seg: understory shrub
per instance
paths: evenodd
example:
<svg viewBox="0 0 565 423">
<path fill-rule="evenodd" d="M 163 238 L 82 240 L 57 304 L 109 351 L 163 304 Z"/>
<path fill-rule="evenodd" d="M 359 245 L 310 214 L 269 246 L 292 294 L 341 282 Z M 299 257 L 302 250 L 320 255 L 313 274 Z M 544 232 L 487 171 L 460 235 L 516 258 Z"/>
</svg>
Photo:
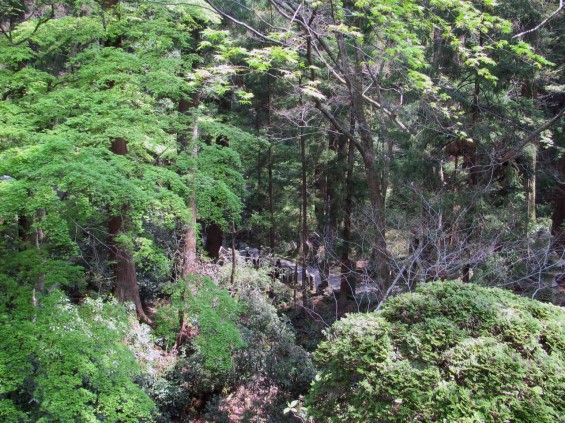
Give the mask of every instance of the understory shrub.
<svg viewBox="0 0 565 423">
<path fill-rule="evenodd" d="M 159 337 L 166 348 L 171 348 L 175 342 L 179 330 L 181 315 L 188 332 L 185 348 L 201 357 L 205 366 L 213 373 L 218 373 L 228 372 L 232 366 L 232 350 L 242 345 L 241 337 L 236 326 L 240 305 L 230 296 L 228 291 L 219 288 L 207 277 L 194 277 L 187 281 L 180 281 L 172 286 L 167 290 L 170 295 L 170 303 L 158 309 L 156 317 L 156 327 L 155 334 Z"/>
<path fill-rule="evenodd" d="M 258 290 L 250 290 L 240 293 L 240 302 L 244 305 L 238 324 L 245 345 L 234 352 L 234 368 L 226 385 L 227 389 L 217 394 L 208 407 L 207 421 L 230 422 L 267 421 L 271 422 L 294 421 L 290 416 L 282 415 L 285 406 L 291 399 L 307 392 L 309 386 L 315 375 L 314 367 L 309 354 L 301 347 L 296 344 L 295 335 L 289 324 L 280 317 L 266 295 Z"/>
<path fill-rule="evenodd" d="M 151 390 L 162 413 L 162 421 L 177 419 L 188 420 L 204 415 L 207 421 L 248 421 L 252 417 L 256 419 L 267 418 L 274 422 L 288 419 L 282 412 L 287 401 L 306 392 L 314 375 L 314 368 L 309 354 L 295 343 L 295 337 L 290 325 L 279 316 L 268 295 L 273 291 L 268 284 L 275 283 L 262 272 L 241 266 L 246 278 L 236 280 L 236 289 L 227 285 L 225 290 L 217 286 L 209 279 L 190 280 L 172 287 L 169 302 L 157 310 L 155 334 L 168 349 L 172 347 L 179 329 L 179 311 L 184 313 L 184 320 L 191 326 L 189 338 L 178 355 L 176 363 Z M 253 285 L 252 276 L 255 271 L 259 280 Z M 234 293 L 235 298 L 230 297 L 229 291 Z"/>
<path fill-rule="evenodd" d="M 131 328 L 130 318 L 131 314 L 125 307 L 115 302 L 88 299 L 80 306 L 71 304 L 64 294 L 56 290 L 45 297 L 5 277 L 0 282 L 0 421 L 11 422 L 92 422 L 97 421 L 118 422 L 153 422 L 156 409 L 151 399 L 134 381 L 141 372 L 135 357 L 125 341 Z"/>
<path fill-rule="evenodd" d="M 232 372 L 234 351 L 243 345 L 242 338 L 237 323 L 241 306 L 230 296 L 229 292 L 220 288 L 209 278 L 193 276 L 188 279 L 172 284 L 165 290 L 169 295 L 168 302 L 160 306 L 156 312 L 154 333 L 159 344 L 169 351 L 175 347 L 176 362 L 162 374 L 146 382 L 153 397 L 156 401 L 162 414 L 160 421 L 168 421 L 198 414 L 201 410 L 204 397 L 208 397 L 217 390 L 222 388 Z M 177 338 L 181 329 L 181 319 L 183 323 L 183 341 L 178 345 Z"/>
<path fill-rule="evenodd" d="M 419 421 L 479 422 L 488 421 L 565 422 L 565 311 L 559 307 L 518 296 L 506 291 L 457 282 L 436 282 L 423 285 L 416 292 L 390 298 L 379 312 L 350 315 L 334 324 L 326 333 L 326 340 L 320 344 L 314 356 L 321 369 L 305 401 L 310 415 L 320 421 L 371 421 L 394 422 Z"/>
</svg>

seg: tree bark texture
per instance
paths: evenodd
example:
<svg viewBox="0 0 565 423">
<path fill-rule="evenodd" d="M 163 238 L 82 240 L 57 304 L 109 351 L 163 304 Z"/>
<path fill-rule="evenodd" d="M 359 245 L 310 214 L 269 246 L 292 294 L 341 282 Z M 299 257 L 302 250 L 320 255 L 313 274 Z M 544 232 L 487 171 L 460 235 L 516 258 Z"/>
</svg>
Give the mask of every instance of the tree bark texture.
<svg viewBox="0 0 565 423">
<path fill-rule="evenodd" d="M 269 207 L 269 216 L 270 220 L 269 235 L 269 242 L 271 251 L 274 251 L 276 239 L 276 231 L 274 209 L 273 181 L 273 151 L 272 140 L 269 144 L 269 148 L 268 179 L 268 185 Z"/>
<path fill-rule="evenodd" d="M 390 272 L 389 255 L 386 241 L 385 206 L 385 191 L 382 186 L 382 179 L 377 168 L 374 146 L 374 135 L 368 123 L 363 96 L 363 85 L 360 79 L 362 75 L 361 65 L 356 59 L 352 67 L 346 48 L 343 34 L 337 34 L 339 52 L 346 83 L 352 103 L 352 108 L 355 118 L 360 141 L 360 153 L 362 157 L 366 174 L 369 198 L 371 209 L 371 215 L 374 240 L 373 244 L 372 259 L 378 281 L 382 291 L 385 292 L 390 280 Z"/>
<path fill-rule="evenodd" d="M 351 220 L 353 201 L 353 174 L 355 159 L 355 147 L 353 141 L 349 139 L 348 148 L 347 168 L 346 181 L 346 189 L 345 208 L 343 232 L 343 248 L 341 260 L 340 294 L 338 304 L 338 314 L 343 315 L 347 309 L 348 297 L 352 294 L 352 290 L 351 282 L 356 283 L 350 278 L 351 272 L 350 248 L 351 238 Z M 352 125 L 355 123 L 352 118 Z"/>
<path fill-rule="evenodd" d="M 144 312 L 141 301 L 138 288 L 135 265 L 133 261 L 132 252 L 115 240 L 119 234 L 127 231 L 126 218 L 129 206 L 124 205 L 120 214 L 112 216 L 109 221 L 108 226 L 109 235 L 110 259 L 113 263 L 114 272 L 116 280 L 114 289 L 114 293 L 120 302 L 129 301 L 134 303 L 138 317 L 142 321 L 147 323 L 151 322 Z M 128 153 L 127 142 L 124 138 L 115 138 L 111 144 L 111 151 L 117 155 L 125 155 Z"/>
<path fill-rule="evenodd" d="M 554 194 L 554 205 L 552 217 L 552 232 L 555 238 L 555 244 L 561 249 L 565 247 L 565 230 L 564 226 L 565 220 L 565 155 L 561 157 L 558 163 L 557 172 L 557 182 Z"/>
</svg>

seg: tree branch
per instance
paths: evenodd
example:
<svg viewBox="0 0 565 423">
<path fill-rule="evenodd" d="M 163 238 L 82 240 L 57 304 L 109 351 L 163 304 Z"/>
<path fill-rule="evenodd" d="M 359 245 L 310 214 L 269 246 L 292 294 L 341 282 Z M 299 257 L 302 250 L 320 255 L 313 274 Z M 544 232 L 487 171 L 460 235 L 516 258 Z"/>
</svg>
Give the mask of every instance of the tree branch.
<svg viewBox="0 0 565 423">
<path fill-rule="evenodd" d="M 236 24 L 245 28 L 262 39 L 271 43 L 279 45 L 284 46 L 286 45 L 282 42 L 272 38 L 258 31 L 247 24 L 243 22 L 238 20 L 232 16 L 224 12 L 210 1 L 206 0 L 206 3 L 218 14 Z"/>
<path fill-rule="evenodd" d="M 560 0 L 560 3 L 558 8 L 549 16 L 545 19 L 539 24 L 533 28 L 522 32 L 513 36 L 512 38 L 519 38 L 527 34 L 538 30 L 542 27 L 551 19 L 556 15 L 562 10 L 565 8 L 565 0 Z"/>
<path fill-rule="evenodd" d="M 319 99 L 314 99 L 316 107 L 329 122 L 340 132 L 344 135 L 348 137 L 354 144 L 357 149 L 360 153 L 362 157 L 365 157 L 365 151 L 358 139 L 347 129 L 337 121 L 337 120 L 322 104 Z"/>
<path fill-rule="evenodd" d="M 551 119 L 532 132 L 524 139 L 514 148 L 508 152 L 502 157 L 501 162 L 506 162 L 515 158 L 519 156 L 523 148 L 542 132 L 549 128 L 558 121 L 561 117 L 565 115 L 565 107 L 556 115 Z"/>
</svg>

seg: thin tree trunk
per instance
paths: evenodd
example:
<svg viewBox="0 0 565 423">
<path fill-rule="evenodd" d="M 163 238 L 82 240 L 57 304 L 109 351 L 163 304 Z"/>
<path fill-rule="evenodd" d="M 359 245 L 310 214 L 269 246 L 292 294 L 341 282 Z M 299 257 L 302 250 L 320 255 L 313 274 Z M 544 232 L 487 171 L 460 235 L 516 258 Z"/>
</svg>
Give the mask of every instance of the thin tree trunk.
<svg viewBox="0 0 565 423">
<path fill-rule="evenodd" d="M 179 153 L 184 153 L 190 156 L 192 163 L 189 173 L 191 176 L 192 191 L 190 196 L 187 201 L 190 212 L 190 218 L 183 225 L 180 240 L 180 277 L 185 278 L 189 275 L 196 274 L 198 270 L 197 251 L 197 214 L 195 178 L 198 155 L 198 148 L 197 143 L 199 136 L 199 130 L 197 109 L 200 104 L 200 92 L 196 91 L 187 97 L 181 97 L 179 101 L 178 108 L 179 114 L 186 116 L 192 109 L 193 113 L 193 120 L 191 130 L 186 131 L 181 131 L 178 135 L 177 140 Z M 196 51 L 201 37 L 200 28 L 195 28 L 192 33 L 193 43 L 192 51 L 183 51 L 182 54 L 190 54 Z M 193 68 L 198 67 L 194 63 Z"/>
<path fill-rule="evenodd" d="M 261 194 L 262 180 L 262 150 L 261 146 L 258 147 L 257 156 L 257 162 L 256 166 L 257 170 L 257 205 L 259 210 L 261 211 L 262 209 L 262 201 L 263 199 Z M 257 136 L 259 136 L 259 132 L 257 129 Z"/>
<path fill-rule="evenodd" d="M 529 167 L 527 176 L 526 187 L 526 196 L 527 218 L 527 225 L 526 223 L 527 232 L 529 231 L 528 229 L 531 223 L 535 223 L 536 217 L 536 178 L 537 156 L 537 146 L 533 143 L 532 148 L 531 156 L 527 159 L 529 159 Z"/>
<path fill-rule="evenodd" d="M 230 283 L 233 288 L 235 281 L 236 270 L 237 262 L 236 264 L 237 259 L 235 249 L 235 245 L 236 233 L 235 224 L 236 223 L 232 222 L 232 240 L 231 244 L 232 250 L 232 265 L 230 277 Z"/>
<path fill-rule="evenodd" d="M 276 238 L 276 232 L 274 212 L 273 180 L 273 147 L 272 140 L 269 139 L 268 162 L 268 184 L 269 206 L 270 223 L 269 234 L 269 244 L 271 249 L 271 253 L 274 254 Z M 271 124 L 272 93 L 271 92 L 271 79 L 269 75 L 267 75 L 268 104 L 267 105 L 267 127 L 270 128 Z"/>
<path fill-rule="evenodd" d="M 306 259 L 308 246 L 307 245 L 308 229 L 307 200 L 307 189 L 306 166 L 305 137 L 303 128 L 306 123 L 302 120 L 300 131 L 300 143 L 301 165 L 301 172 L 302 176 L 301 187 L 301 240 L 302 246 L 301 250 L 302 256 L 302 285 L 303 305 L 306 309 L 308 305 L 308 290 L 307 271 L 306 267 L 307 263 Z"/>
<path fill-rule="evenodd" d="M 535 137 L 532 141 L 534 148 L 532 152 L 531 163 L 531 171 L 529 175 L 530 177 L 528 181 L 528 218 L 531 223 L 535 223 L 536 217 L 536 187 L 537 155 L 538 151 L 537 150 L 539 138 Z M 537 88 L 533 80 L 528 80 L 525 88 L 527 89 L 526 96 L 535 102 L 537 96 Z M 525 38 L 529 44 L 533 46 L 537 50 L 539 43 L 539 32 L 531 31 Z M 561 7 L 563 4 L 561 0 Z"/>
<path fill-rule="evenodd" d="M 557 183 L 554 194 L 554 207 L 552 217 L 552 233 L 554 238 L 553 243 L 553 248 L 557 255 L 557 257 L 561 257 L 564 253 L 565 247 L 565 170 L 565 154 L 560 159 L 558 165 Z M 565 273 L 562 273 L 556 276 L 556 284 L 561 287 L 565 285 Z"/>
<path fill-rule="evenodd" d="M 342 34 L 337 35 L 339 53 L 345 74 L 345 78 L 352 102 L 352 107 L 355 118 L 360 139 L 361 148 L 360 152 L 364 163 L 371 209 L 372 226 L 374 230 L 374 242 L 372 254 L 372 260 L 381 290 L 385 292 L 390 280 L 390 270 L 389 255 L 386 242 L 385 205 L 386 192 L 382 188 L 382 179 L 376 167 L 373 134 L 367 120 L 363 96 L 363 88 L 360 78 L 362 74 L 361 65 L 357 59 L 352 67 L 346 50 L 344 38 Z"/>
<path fill-rule="evenodd" d="M 477 184 L 479 173 L 479 169 L 477 165 L 477 159 L 476 148 L 469 151 L 463 158 L 463 166 L 469 169 L 469 185 L 474 186 Z M 478 123 L 480 116 L 479 96 L 480 94 L 480 79 L 478 73 L 475 78 L 473 94 L 472 115 L 472 121 L 473 125 Z M 483 42 L 483 37 L 482 33 L 479 33 L 479 44 L 482 48 Z"/>
<path fill-rule="evenodd" d="M 198 155 L 198 148 L 197 143 L 199 136 L 198 116 L 197 109 L 200 103 L 200 93 L 197 91 L 187 98 L 183 97 L 179 100 L 178 109 L 179 114 L 186 116 L 190 110 L 194 110 L 192 126 L 191 130 L 186 132 L 182 131 L 178 134 L 177 140 L 179 153 L 184 153 L 189 155 L 192 163 L 189 172 L 191 176 L 191 191 L 190 196 L 187 201 L 190 212 L 190 218 L 182 225 L 180 240 L 180 278 L 186 280 L 189 275 L 194 275 L 198 273 L 197 247 L 197 220 L 196 189 L 195 178 Z M 179 353 L 184 343 L 190 338 L 189 327 L 185 319 L 184 310 L 181 308 L 178 313 L 179 323 L 179 331 L 174 347 Z M 183 282 L 182 289 L 182 302 L 186 301 L 188 285 Z M 193 37 L 195 45 L 194 51 L 200 38 L 200 30 L 194 30 Z"/>
<path fill-rule="evenodd" d="M 177 138 L 179 153 L 185 152 L 190 154 L 193 163 L 189 171 L 192 177 L 192 191 L 188 203 L 191 214 L 189 220 L 183 224 L 181 235 L 180 244 L 181 251 L 180 256 L 180 277 L 184 278 L 189 275 L 197 273 L 197 218 L 196 195 L 196 188 L 194 179 L 196 171 L 196 164 L 198 156 L 197 142 L 199 135 L 198 118 L 196 113 L 194 113 L 191 135 L 181 132 Z M 179 101 L 178 110 L 180 114 L 185 115 L 191 110 L 196 110 L 200 103 L 200 94 L 197 92 L 191 95 L 189 99 L 183 97 Z M 195 31 L 194 37 L 196 43 L 199 38 L 199 32 Z"/>
<path fill-rule="evenodd" d="M 536 222 L 536 178 L 537 156 L 537 147 L 539 138 L 535 137 L 531 141 L 532 150 L 528 152 L 527 157 L 528 162 L 527 164 L 525 189 L 526 199 L 526 236 L 528 236 L 530 225 Z M 528 78 L 522 84 L 522 88 L 521 93 L 522 97 L 529 99 L 535 102 L 537 95 L 537 91 L 536 86 L 533 80 Z M 525 40 L 536 49 L 539 43 L 539 32 L 530 32 L 526 35 Z M 531 23 L 528 27 L 532 26 Z"/>
<path fill-rule="evenodd" d="M 272 253 L 273 251 L 274 253 L 276 237 L 275 236 L 276 232 L 274 210 L 273 182 L 273 151 L 272 140 L 269 143 L 269 153 L 268 176 L 269 207 L 270 222 L 269 235 L 269 242 Z"/>
<path fill-rule="evenodd" d="M 45 285 L 45 273 L 41 272 L 38 276 L 36 283 L 33 289 L 32 297 L 33 301 L 33 305 L 37 307 L 40 305 L 40 298 L 44 291 Z M 40 224 L 43 219 L 44 219 L 46 214 L 45 209 L 40 209 L 37 214 L 37 220 L 39 224 L 35 231 L 35 245 L 38 251 L 38 254 L 40 254 L 41 246 L 43 244 L 45 236 L 42 228 Z"/>
<path fill-rule="evenodd" d="M 181 269 L 180 276 L 183 278 L 189 275 L 197 273 L 197 256 L 196 252 L 197 248 L 197 242 L 196 237 L 197 229 L 196 214 L 197 216 L 196 202 L 193 195 L 189 200 L 189 206 L 191 213 L 191 218 L 183 225 L 181 237 Z"/>
<path fill-rule="evenodd" d="M 353 292 L 352 282 L 355 283 L 354 279 L 350 277 L 352 273 L 350 256 L 351 230 L 351 219 L 353 203 L 353 174 L 355 158 L 355 147 L 353 141 L 349 139 L 346 181 L 346 188 L 345 209 L 343 233 L 343 247 L 340 270 L 341 270 L 340 283 L 340 294 L 338 304 L 338 313 L 341 317 L 345 312 L 347 308 L 348 298 Z M 354 119 L 352 119 L 351 125 L 354 126 Z"/>
<path fill-rule="evenodd" d="M 560 248 L 560 249 L 565 247 L 565 231 L 564 227 L 565 221 L 565 155 L 563 155 L 558 162 L 557 172 L 557 182 L 554 194 L 554 205 L 552 217 L 552 232 L 555 238 L 556 247 Z"/>
<path fill-rule="evenodd" d="M 297 264 L 295 264 L 295 266 L 291 279 L 292 277 L 293 295 L 293 300 L 295 305 L 297 305 L 297 300 L 298 280 L 298 271 Z"/>
<path fill-rule="evenodd" d="M 315 208 L 314 212 L 317 220 L 317 227 L 320 238 L 315 252 L 317 264 L 321 280 L 319 288 L 323 289 L 328 286 L 329 268 L 329 263 L 328 259 L 329 253 L 329 248 L 331 248 L 331 234 L 330 222 L 332 210 L 330 202 L 330 166 L 320 164 L 315 167 L 316 193 L 319 199 L 315 203 Z M 322 142 L 320 147 L 323 149 L 332 148 L 335 143 L 333 134 L 330 133 L 328 143 Z"/>
</svg>

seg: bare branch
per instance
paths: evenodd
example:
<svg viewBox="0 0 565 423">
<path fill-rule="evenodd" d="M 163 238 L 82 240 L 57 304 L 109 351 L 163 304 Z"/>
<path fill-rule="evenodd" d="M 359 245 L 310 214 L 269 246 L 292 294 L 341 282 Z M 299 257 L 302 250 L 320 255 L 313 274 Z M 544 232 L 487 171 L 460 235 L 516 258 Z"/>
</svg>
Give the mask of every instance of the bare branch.
<svg viewBox="0 0 565 423">
<path fill-rule="evenodd" d="M 206 2 L 215 12 L 229 20 L 237 25 L 241 26 L 245 28 L 252 33 L 256 35 L 262 39 L 268 42 L 283 46 L 285 46 L 285 44 L 279 40 L 277 40 L 266 35 L 253 28 L 247 24 L 243 22 L 224 12 L 210 1 L 206 0 Z"/>
<path fill-rule="evenodd" d="M 556 115 L 551 119 L 532 132 L 516 146 L 511 150 L 505 154 L 501 160 L 502 162 L 506 162 L 515 158 L 519 156 L 523 148 L 542 132 L 546 130 L 556 123 L 561 117 L 565 115 L 565 107 Z"/>
<path fill-rule="evenodd" d="M 533 28 L 522 32 L 513 36 L 512 38 L 519 38 L 527 34 L 538 30 L 542 27 L 551 19 L 556 15 L 562 10 L 565 8 L 565 0 L 560 0 L 560 3 L 558 8 L 549 16 L 545 19 L 539 24 Z"/>
<path fill-rule="evenodd" d="M 336 118 L 324 107 L 318 99 L 314 100 L 316 107 L 329 122 L 340 132 L 344 135 L 348 137 L 354 144 L 357 149 L 364 158 L 365 151 L 360 142 L 351 132 L 338 122 Z"/>
</svg>

